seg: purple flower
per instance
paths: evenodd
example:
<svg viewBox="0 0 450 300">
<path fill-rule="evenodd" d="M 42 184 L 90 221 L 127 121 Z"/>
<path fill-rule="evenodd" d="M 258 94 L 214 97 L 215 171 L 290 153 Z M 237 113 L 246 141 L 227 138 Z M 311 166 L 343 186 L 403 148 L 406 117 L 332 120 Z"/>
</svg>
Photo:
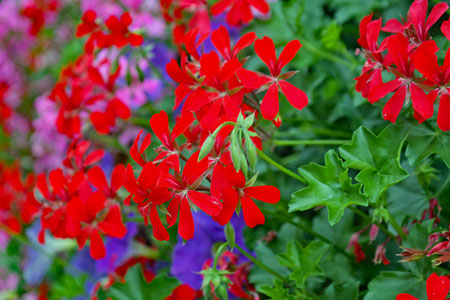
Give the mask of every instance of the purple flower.
<svg viewBox="0 0 450 300">
<path fill-rule="evenodd" d="M 202 281 L 202 276 L 197 272 L 201 271 L 204 264 L 208 259 L 213 258 L 212 253 L 212 247 L 215 243 L 227 241 L 224 234 L 224 228 L 202 212 L 193 213 L 195 228 L 194 238 L 188 241 L 183 246 L 183 241 L 179 237 L 178 242 L 173 251 L 171 271 L 172 275 L 178 279 L 183 283 L 190 285 L 193 289 L 200 289 Z M 236 240 L 236 244 L 245 247 L 243 235 L 244 222 L 242 217 L 240 218 L 235 215 L 230 221 L 235 230 Z"/>
</svg>

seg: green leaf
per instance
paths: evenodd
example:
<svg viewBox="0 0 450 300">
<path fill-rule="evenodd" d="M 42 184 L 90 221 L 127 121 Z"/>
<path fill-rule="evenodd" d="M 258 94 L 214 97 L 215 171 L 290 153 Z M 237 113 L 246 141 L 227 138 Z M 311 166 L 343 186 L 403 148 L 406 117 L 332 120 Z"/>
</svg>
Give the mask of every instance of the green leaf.
<svg viewBox="0 0 450 300">
<path fill-rule="evenodd" d="M 253 143 L 247 131 L 244 132 L 245 142 L 245 149 L 247 154 L 247 158 L 250 166 L 252 169 L 255 169 L 257 152 L 256 151 L 256 147 Z"/>
<path fill-rule="evenodd" d="M 392 125 L 387 127 L 377 136 L 367 128 L 363 127 L 358 128 L 354 134 L 351 142 L 340 147 L 340 154 L 345 160 L 345 166 L 351 168 L 361 170 L 355 179 L 364 185 L 364 192 L 368 195 L 371 202 L 376 202 L 382 193 L 386 191 L 389 187 L 403 180 L 409 176 L 408 172 L 402 168 L 399 161 L 402 147 L 406 137 L 406 129 Z"/>
<path fill-rule="evenodd" d="M 426 299 L 425 279 L 408 272 L 390 271 L 386 272 L 382 272 L 369 283 L 368 287 L 369 291 L 364 298 L 364 300 L 394 300 L 399 293 L 408 293 L 420 299 Z"/>
<path fill-rule="evenodd" d="M 293 240 L 287 244 L 287 252 L 278 255 L 277 257 L 281 265 L 285 266 L 293 271 L 288 278 L 296 282 L 296 286 L 303 289 L 307 278 L 313 276 L 319 276 L 324 274 L 322 269 L 318 265 L 324 254 L 328 251 L 329 245 L 317 240 L 310 243 L 307 247 L 303 248 L 297 241 Z"/>
<path fill-rule="evenodd" d="M 292 295 L 290 294 L 289 289 L 285 288 L 282 281 L 277 279 L 275 281 L 273 286 L 266 285 L 259 288 L 259 292 L 269 297 L 269 299 L 278 300 L 294 300 L 299 299 Z"/>
<path fill-rule="evenodd" d="M 365 196 L 361 192 L 361 184 L 352 185 L 351 179 L 348 175 L 348 169 L 344 167 L 342 161 L 334 150 L 329 150 L 325 156 L 325 166 L 312 163 L 299 169 L 299 173 L 307 180 L 309 186 L 298 191 L 292 194 L 292 199 L 289 205 L 289 212 L 306 210 L 318 206 L 327 206 L 328 210 L 328 217 L 330 225 L 335 225 L 342 217 L 346 208 L 351 205 L 362 205 L 366 206 L 368 202 Z"/>
<path fill-rule="evenodd" d="M 125 283 L 117 282 L 104 293 L 104 297 L 110 297 L 116 300 L 163 300 L 171 294 L 173 289 L 180 283 L 177 279 L 163 275 L 159 275 L 153 279 L 150 283 L 147 283 L 143 275 L 141 265 L 136 265 L 129 269 L 125 277 Z M 104 299 L 103 297 L 99 299 Z"/>
<path fill-rule="evenodd" d="M 359 283 L 357 282 L 349 282 L 341 285 L 336 283 L 331 284 L 326 290 L 324 295 L 323 300 L 339 300 L 343 299 L 348 300 L 356 300 L 358 299 L 359 291 Z"/>
<path fill-rule="evenodd" d="M 450 167 L 450 133 L 441 131 L 437 128 L 433 129 L 428 127 L 423 124 L 419 124 L 407 123 L 410 130 L 408 138 L 408 145 L 406 151 L 406 156 L 411 165 L 415 165 L 429 156 L 434 153 L 439 154 L 449 169 Z"/>
</svg>

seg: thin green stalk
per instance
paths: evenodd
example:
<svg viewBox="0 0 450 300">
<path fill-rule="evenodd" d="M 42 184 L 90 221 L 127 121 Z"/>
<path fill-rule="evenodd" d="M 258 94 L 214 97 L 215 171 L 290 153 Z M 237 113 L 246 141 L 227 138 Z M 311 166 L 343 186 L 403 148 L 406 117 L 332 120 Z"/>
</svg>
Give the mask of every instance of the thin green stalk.
<svg viewBox="0 0 450 300">
<path fill-rule="evenodd" d="M 264 160 L 268 163 L 275 167 L 284 173 L 296 179 L 301 182 L 306 183 L 306 181 L 304 178 L 297 174 L 291 171 L 278 163 L 272 159 L 263 152 L 257 148 L 258 155 Z"/>
<path fill-rule="evenodd" d="M 269 273 L 282 280 L 283 281 L 287 281 L 287 279 L 266 265 L 246 251 L 241 247 L 237 244 L 236 243 L 235 248 L 240 252 L 256 265 Z"/>
<path fill-rule="evenodd" d="M 330 139 L 326 139 L 324 140 L 274 140 L 273 143 L 278 146 L 287 146 L 306 145 L 341 145 L 346 143 L 350 141 L 351 140 Z"/>
<path fill-rule="evenodd" d="M 229 244 L 230 243 L 226 242 L 222 244 L 221 245 L 216 252 L 214 261 L 213 266 L 213 270 L 216 270 L 217 268 L 217 266 L 218 260 L 220 256 L 225 249 Z"/>
<path fill-rule="evenodd" d="M 259 208 L 265 215 L 269 215 L 280 220 L 281 221 L 286 222 L 298 228 L 319 239 L 329 244 L 339 252 L 343 254 L 349 258 L 351 258 L 351 256 L 343 249 L 324 236 L 319 233 L 315 231 L 309 227 L 298 222 L 293 221 L 291 216 L 284 214 L 279 214 L 263 208 Z"/>
<path fill-rule="evenodd" d="M 446 189 L 449 186 L 450 182 L 450 173 L 447 178 L 443 184 L 439 189 L 432 197 L 433 198 L 438 198 Z"/>
<path fill-rule="evenodd" d="M 312 53 L 323 58 L 335 63 L 342 65 L 351 69 L 355 68 L 354 67 L 354 64 L 340 57 L 335 55 L 332 53 L 330 53 L 318 48 L 309 42 L 304 39 L 301 39 L 301 42 L 305 49 L 306 49 Z"/>
<path fill-rule="evenodd" d="M 398 224 L 393 216 L 389 213 L 389 221 L 390 223 L 394 228 L 398 234 L 402 239 L 403 240 L 407 238 L 407 236 L 402 227 Z"/>
</svg>

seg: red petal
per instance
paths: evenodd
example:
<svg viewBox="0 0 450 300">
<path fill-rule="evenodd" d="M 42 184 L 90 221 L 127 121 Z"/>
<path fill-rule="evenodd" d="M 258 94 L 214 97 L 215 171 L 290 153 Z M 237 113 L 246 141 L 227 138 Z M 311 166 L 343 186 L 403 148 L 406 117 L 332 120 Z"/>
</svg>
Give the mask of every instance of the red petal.
<svg viewBox="0 0 450 300">
<path fill-rule="evenodd" d="M 178 217 L 178 212 L 180 204 L 181 198 L 180 196 L 175 196 L 171 201 L 168 206 L 167 209 L 169 213 L 169 215 L 166 215 L 166 220 L 168 224 L 169 227 L 173 226 L 176 222 Z"/>
<path fill-rule="evenodd" d="M 308 103 L 308 97 L 305 92 L 286 81 L 280 79 L 279 84 L 279 85 L 283 93 L 286 97 L 286 98 L 292 106 L 299 110 L 302 110 Z"/>
<path fill-rule="evenodd" d="M 167 148 L 170 149 L 172 148 L 172 142 L 169 129 L 168 121 L 168 117 L 166 112 L 162 110 L 160 113 L 156 114 L 153 115 L 150 120 L 150 125 L 154 133 Z"/>
<path fill-rule="evenodd" d="M 428 16 L 425 26 L 425 32 L 427 32 L 438 20 L 447 10 L 449 8 L 448 4 L 444 2 L 440 2 L 435 5 Z"/>
<path fill-rule="evenodd" d="M 123 225 L 122 217 L 119 205 L 113 205 L 109 210 L 107 215 L 103 221 L 98 224 L 98 228 L 104 233 L 109 236 L 117 238 L 123 238 L 127 232 L 127 228 Z"/>
<path fill-rule="evenodd" d="M 223 191 L 222 196 L 223 204 L 222 209 L 218 215 L 213 217 L 213 219 L 221 225 L 223 226 L 228 223 L 231 219 L 234 213 L 239 202 L 239 196 L 237 191 L 231 188 Z"/>
<path fill-rule="evenodd" d="M 220 0 L 211 6 L 211 14 L 214 16 L 216 16 L 220 14 L 226 10 L 232 3 L 228 0 Z"/>
<path fill-rule="evenodd" d="M 93 229 L 91 232 L 90 237 L 90 242 L 91 240 L 90 247 L 90 254 L 93 259 L 100 259 L 105 257 L 106 255 L 106 250 L 101 237 L 97 229 Z"/>
<path fill-rule="evenodd" d="M 200 67 L 201 74 L 206 76 L 206 78 L 213 78 L 219 75 L 220 69 L 220 61 L 219 57 L 217 53 L 212 51 L 213 52 L 206 53 L 201 56 L 200 63 Z"/>
<path fill-rule="evenodd" d="M 99 189 L 103 191 L 107 190 L 108 186 L 106 178 L 102 169 L 98 166 L 94 166 L 93 168 L 89 169 L 88 174 L 88 179 L 90 183 Z"/>
<path fill-rule="evenodd" d="M 432 117 L 434 112 L 434 108 L 433 101 L 430 101 L 430 100 L 427 96 L 422 89 L 413 83 L 410 86 L 411 97 L 412 99 L 412 103 L 414 110 L 420 114 L 423 119 L 428 119 Z"/>
<path fill-rule="evenodd" d="M 114 193 L 115 192 L 123 185 L 123 176 L 125 171 L 125 167 L 123 164 L 119 164 L 114 167 L 114 168 L 111 175 L 111 189 Z"/>
<path fill-rule="evenodd" d="M 158 214 L 157 210 L 155 205 L 152 205 L 150 211 L 150 221 L 153 227 L 153 235 L 157 240 L 162 241 L 167 241 L 171 238 L 170 237 L 166 229 L 163 225 Z"/>
<path fill-rule="evenodd" d="M 442 131 L 449 131 L 450 129 L 450 97 L 448 94 L 445 94 L 441 95 L 440 100 L 437 118 L 437 122 L 439 127 Z"/>
<path fill-rule="evenodd" d="M 193 238 L 194 234 L 194 224 L 188 200 L 184 197 L 181 201 L 180 210 L 180 218 L 178 228 L 178 232 L 181 237 L 185 240 L 188 240 Z"/>
<path fill-rule="evenodd" d="M 84 161 L 83 165 L 86 167 L 96 163 L 100 161 L 103 158 L 104 154 L 104 150 L 99 149 L 93 151 L 88 155 Z"/>
<path fill-rule="evenodd" d="M 172 138 L 175 139 L 186 131 L 195 119 L 194 115 L 190 112 L 183 112 L 179 118 L 177 119 L 174 127 L 172 131 Z"/>
<path fill-rule="evenodd" d="M 263 85 L 270 82 L 271 80 L 270 78 L 262 76 L 260 76 L 256 73 L 252 71 L 251 71 L 242 68 L 237 71 L 237 74 L 243 85 L 247 88 L 252 90 L 260 88 Z"/>
<path fill-rule="evenodd" d="M 430 40 L 432 41 L 427 41 L 422 43 L 416 50 L 414 56 L 414 65 L 420 73 L 421 73 L 427 78 L 432 81 L 436 84 L 440 85 L 440 80 L 439 76 L 440 70 L 438 65 L 438 61 L 436 53 L 439 49 L 434 41 Z"/>
<path fill-rule="evenodd" d="M 138 179 L 138 181 L 143 189 L 145 190 L 154 189 L 156 185 L 159 175 L 159 171 L 157 167 L 151 162 L 147 162 L 144 166 Z"/>
<path fill-rule="evenodd" d="M 211 216 L 215 216 L 219 214 L 222 208 L 222 203 L 216 198 L 207 194 L 195 191 L 189 191 L 188 194 L 189 200 L 191 201 L 198 207 L 207 214 Z"/>
<path fill-rule="evenodd" d="M 443 22 L 441 26 L 441 30 L 445 37 L 449 40 L 450 40 L 450 17 L 449 20 Z"/>
<path fill-rule="evenodd" d="M 243 196 L 245 197 L 241 197 L 241 202 L 244 219 L 245 222 L 248 227 L 253 228 L 258 225 L 264 224 L 265 220 L 264 216 L 260 210 L 253 201 L 249 197 Z"/>
<path fill-rule="evenodd" d="M 384 97 L 391 92 L 397 89 L 402 83 L 399 79 L 397 79 L 382 84 L 372 89 L 369 94 L 368 99 L 371 103 L 373 103 L 380 100 L 380 99 Z"/>
<path fill-rule="evenodd" d="M 262 101 L 261 106 L 261 113 L 264 119 L 269 120 L 273 120 L 276 116 L 278 114 L 279 108 L 278 91 L 278 87 L 276 83 L 272 83 L 266 93 Z"/>
<path fill-rule="evenodd" d="M 226 81 L 230 79 L 230 77 L 231 77 L 236 74 L 237 70 L 239 70 L 242 66 L 237 58 L 234 58 L 228 61 L 223 65 L 219 75 L 220 83 L 222 84 Z"/>
<path fill-rule="evenodd" d="M 142 36 L 138 34 L 130 33 L 128 38 L 128 42 L 133 46 L 138 46 L 142 45 L 142 44 L 144 40 Z"/>
<path fill-rule="evenodd" d="M 266 185 L 264 186 L 254 186 L 245 188 L 244 191 L 245 195 L 247 196 L 264 202 L 273 204 L 278 202 L 280 199 L 280 193 L 279 189 L 273 186 Z"/>
<path fill-rule="evenodd" d="M 439 276 L 435 273 L 434 273 L 429 276 L 426 283 L 427 287 L 427 295 L 429 300 L 445 300 L 448 294 L 450 287 L 450 279 L 445 276 Z"/>
<path fill-rule="evenodd" d="M 232 57 L 236 57 L 239 52 L 253 44 L 256 38 L 256 34 L 253 32 L 249 32 L 242 36 L 235 45 L 233 50 Z"/>
<path fill-rule="evenodd" d="M 269 12 L 270 8 L 268 4 L 265 0 L 249 0 L 249 1 L 253 7 L 255 7 L 259 12 L 263 14 L 267 14 Z"/>
<path fill-rule="evenodd" d="M 191 155 L 191 156 L 186 163 L 186 164 L 183 170 L 183 182 L 188 186 L 192 184 L 201 176 L 205 173 L 209 166 L 208 163 L 208 159 L 207 157 L 202 160 L 198 163 L 198 157 L 199 151 L 198 151 Z"/>
<path fill-rule="evenodd" d="M 275 74 L 276 59 L 276 55 L 275 46 L 271 38 L 265 36 L 265 37 L 261 39 L 257 39 L 255 42 L 254 47 L 256 53 L 265 64 L 266 64 L 270 71 L 273 76 L 277 76 L 280 74 Z"/>
<path fill-rule="evenodd" d="M 300 41 L 296 40 L 292 40 L 285 46 L 280 55 L 278 59 L 278 64 L 277 69 L 278 73 L 280 73 L 283 67 L 289 63 L 295 56 L 298 51 L 301 47 Z"/>
<path fill-rule="evenodd" d="M 403 106 L 406 95 L 406 86 L 402 86 L 397 90 L 391 98 L 386 104 L 383 109 L 383 116 L 385 120 L 389 120 L 394 124 Z"/>
<path fill-rule="evenodd" d="M 418 300 L 417 298 L 405 293 L 404 293 L 397 295 L 396 300 Z"/>
<path fill-rule="evenodd" d="M 227 30 L 224 26 L 220 26 L 218 29 L 213 31 L 211 35 L 211 40 L 216 50 L 220 52 L 222 56 L 226 59 L 231 59 L 230 38 Z"/>
</svg>

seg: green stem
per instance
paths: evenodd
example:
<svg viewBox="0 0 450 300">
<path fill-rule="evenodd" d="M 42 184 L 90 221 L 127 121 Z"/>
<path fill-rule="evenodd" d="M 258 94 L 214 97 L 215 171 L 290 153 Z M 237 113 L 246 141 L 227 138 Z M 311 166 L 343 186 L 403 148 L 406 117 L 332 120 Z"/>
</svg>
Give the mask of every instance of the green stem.
<svg viewBox="0 0 450 300">
<path fill-rule="evenodd" d="M 282 280 L 283 281 L 287 281 L 287 279 L 285 278 L 277 272 L 272 269 L 263 263 L 246 251 L 243 248 L 236 244 L 235 247 L 240 252 L 256 265 L 276 277 Z"/>
<path fill-rule="evenodd" d="M 286 146 L 305 145 L 341 145 L 351 141 L 350 140 L 330 139 L 326 139 L 324 140 L 275 140 L 273 141 L 275 145 L 280 146 Z"/>
<path fill-rule="evenodd" d="M 286 174 L 296 179 L 301 182 L 306 183 L 306 181 L 304 178 L 297 174 L 291 171 L 278 163 L 272 159 L 263 152 L 257 148 L 258 155 L 264 160 L 268 163 L 275 167 Z"/>
<path fill-rule="evenodd" d="M 298 222 L 293 221 L 292 217 L 286 214 L 282 214 L 274 212 L 271 211 L 263 208 L 259 208 L 265 215 L 269 215 L 283 222 L 286 222 L 296 227 L 317 238 L 329 244 L 339 252 L 348 257 L 348 259 L 352 257 L 343 249 L 324 236 L 305 225 Z"/>
<path fill-rule="evenodd" d="M 407 238 L 407 236 L 404 231 L 402 227 L 398 224 L 393 216 L 389 213 L 389 221 L 394 228 L 398 234 L 402 239 L 403 240 Z"/>
<path fill-rule="evenodd" d="M 367 221 L 367 222 L 375 224 L 379 229 L 394 240 L 395 240 L 396 236 L 392 233 L 384 226 L 380 223 L 376 222 L 373 222 L 372 218 L 367 214 L 358 208 L 356 207 L 349 207 L 352 211 Z"/>
<path fill-rule="evenodd" d="M 334 53 L 330 53 L 318 48 L 303 38 L 302 37 L 301 42 L 305 49 L 306 49 L 312 53 L 323 58 L 335 63 L 342 65 L 351 69 L 353 69 L 355 65 L 342 58 L 333 54 Z"/>
</svg>

